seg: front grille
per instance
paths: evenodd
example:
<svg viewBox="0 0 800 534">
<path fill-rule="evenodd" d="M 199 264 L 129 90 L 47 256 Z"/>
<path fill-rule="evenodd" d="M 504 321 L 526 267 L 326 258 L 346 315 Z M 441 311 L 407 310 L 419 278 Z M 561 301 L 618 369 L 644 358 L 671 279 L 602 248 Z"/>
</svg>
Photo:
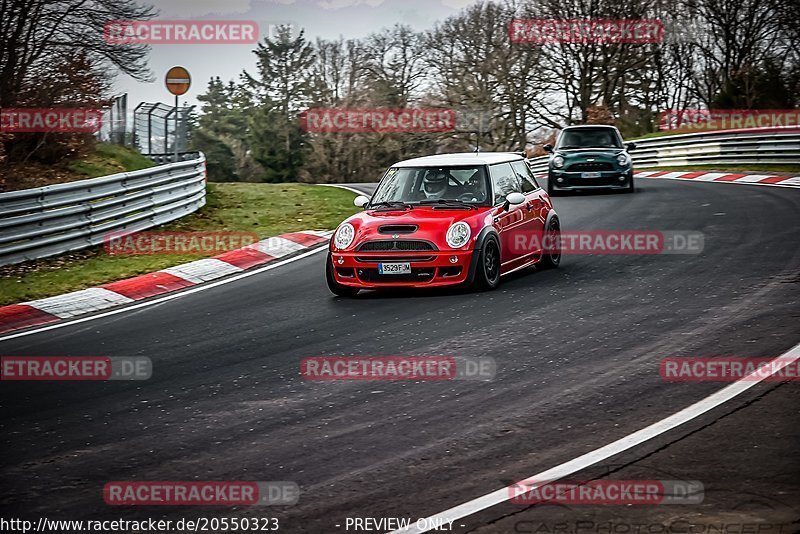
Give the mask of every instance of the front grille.
<svg viewBox="0 0 800 534">
<path fill-rule="evenodd" d="M 613 164 L 606 162 L 580 162 L 568 166 L 567 171 L 608 171 L 613 170 Z"/>
<path fill-rule="evenodd" d="M 602 177 L 598 178 L 570 178 L 566 180 L 566 185 L 578 187 L 583 186 L 599 186 L 622 185 L 626 183 L 623 181 L 619 181 L 617 177 Z"/>
<path fill-rule="evenodd" d="M 379 251 L 383 252 L 390 251 L 428 251 L 437 250 L 433 244 L 427 241 L 417 240 L 375 240 L 365 242 L 358 247 L 357 251 Z"/>
<path fill-rule="evenodd" d="M 435 256 L 419 256 L 413 257 L 394 255 L 390 255 L 388 256 L 356 256 L 356 261 L 364 263 L 393 262 L 427 262 L 435 260 Z"/>
<path fill-rule="evenodd" d="M 372 283 L 415 282 L 424 282 L 433 279 L 436 269 L 435 267 L 427 267 L 425 268 L 414 268 L 410 274 L 386 275 L 379 274 L 377 269 L 367 268 L 361 268 L 357 269 L 358 276 L 362 281 Z"/>
<path fill-rule="evenodd" d="M 417 225 L 402 225 L 396 224 L 394 225 L 383 225 L 378 228 L 378 232 L 382 234 L 408 234 L 413 233 L 417 231 L 418 227 Z"/>
</svg>

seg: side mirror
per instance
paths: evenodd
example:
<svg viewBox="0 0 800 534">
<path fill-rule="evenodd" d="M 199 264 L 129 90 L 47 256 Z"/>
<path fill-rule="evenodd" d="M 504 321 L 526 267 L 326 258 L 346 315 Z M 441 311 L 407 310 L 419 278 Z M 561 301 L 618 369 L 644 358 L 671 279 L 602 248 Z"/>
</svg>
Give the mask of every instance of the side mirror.
<svg viewBox="0 0 800 534">
<path fill-rule="evenodd" d="M 632 142 L 626 144 L 626 146 L 628 151 L 631 151 L 636 149 L 636 144 Z"/>
<path fill-rule="evenodd" d="M 363 208 L 369 203 L 369 198 L 363 195 L 358 195 L 354 200 L 354 204 L 356 207 Z"/>
<path fill-rule="evenodd" d="M 521 204 L 525 202 L 526 198 L 522 193 L 513 192 L 506 195 L 506 200 L 504 206 L 506 210 L 512 205 L 517 205 Z"/>
<path fill-rule="evenodd" d="M 550 144 L 545 144 L 544 143 L 543 148 L 546 152 L 551 153 L 553 152 L 553 146 Z"/>
</svg>

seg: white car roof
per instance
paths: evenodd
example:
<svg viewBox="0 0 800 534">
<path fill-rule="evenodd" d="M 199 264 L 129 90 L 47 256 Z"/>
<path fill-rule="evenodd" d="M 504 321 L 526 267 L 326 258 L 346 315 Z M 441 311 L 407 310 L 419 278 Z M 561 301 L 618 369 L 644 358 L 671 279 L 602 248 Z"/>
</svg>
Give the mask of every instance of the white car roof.
<svg viewBox="0 0 800 534">
<path fill-rule="evenodd" d="M 471 165 L 488 165 L 519 160 L 523 159 L 521 155 L 508 152 L 482 152 L 480 153 L 458 153 L 434 155 L 406 160 L 396 163 L 392 167 L 464 166 Z"/>
<path fill-rule="evenodd" d="M 616 126 L 611 125 L 593 124 L 586 124 L 584 125 L 573 125 L 564 127 L 562 130 L 570 129 L 574 129 L 607 128 L 618 130 Z"/>
</svg>

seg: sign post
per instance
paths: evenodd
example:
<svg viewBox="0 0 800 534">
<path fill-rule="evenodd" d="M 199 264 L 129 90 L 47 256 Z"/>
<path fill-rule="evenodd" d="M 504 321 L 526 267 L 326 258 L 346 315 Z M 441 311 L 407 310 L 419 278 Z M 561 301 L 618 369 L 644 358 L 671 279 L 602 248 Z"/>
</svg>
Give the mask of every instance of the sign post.
<svg viewBox="0 0 800 534">
<path fill-rule="evenodd" d="M 179 114 L 178 105 L 179 107 L 178 97 L 184 94 L 189 90 L 191 83 L 191 77 L 187 69 L 180 66 L 176 66 L 169 69 L 165 78 L 165 84 L 169 92 L 175 96 L 175 134 L 174 149 L 175 157 L 174 161 L 178 162 L 178 142 Z"/>
<path fill-rule="evenodd" d="M 456 126 L 456 132 L 476 133 L 476 139 L 475 152 L 479 154 L 481 141 L 485 132 L 490 132 L 494 125 L 494 111 L 490 109 L 484 108 L 465 107 L 456 110 L 457 115 Z"/>
</svg>

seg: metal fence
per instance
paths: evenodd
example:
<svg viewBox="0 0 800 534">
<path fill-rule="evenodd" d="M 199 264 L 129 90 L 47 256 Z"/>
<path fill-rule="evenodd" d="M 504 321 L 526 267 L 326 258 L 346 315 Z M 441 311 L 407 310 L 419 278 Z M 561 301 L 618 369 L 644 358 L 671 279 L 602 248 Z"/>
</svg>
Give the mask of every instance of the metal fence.
<svg viewBox="0 0 800 534">
<path fill-rule="evenodd" d="M 133 137 L 134 147 L 143 154 L 167 154 L 176 152 L 176 143 L 178 152 L 186 152 L 188 144 L 188 123 L 194 106 L 176 108 L 160 103 L 141 103 L 134 109 L 133 118 Z"/>
<path fill-rule="evenodd" d="M 115 144 L 127 146 L 131 146 L 132 142 L 131 137 L 128 132 L 127 97 L 127 93 L 114 97 L 109 106 L 102 110 L 102 114 L 101 129 L 95 134 L 98 140 Z"/>
<path fill-rule="evenodd" d="M 0 193 L 0 265 L 22 262 L 101 244 L 111 233 L 141 231 L 176 219 L 193 212 L 205 205 L 205 158 L 200 152 L 195 159 L 119 174 L 25 190 Z"/>
<path fill-rule="evenodd" d="M 630 154 L 635 167 L 659 167 L 697 165 L 715 165 L 720 166 L 750 164 L 800 164 L 800 128 L 794 127 L 774 128 L 704 132 L 634 140 L 637 146 Z M 534 172 L 547 172 L 550 155 L 528 159 Z"/>
<path fill-rule="evenodd" d="M 128 112 L 128 94 L 122 94 L 113 99 L 109 105 L 102 110 L 102 126 L 95 135 L 98 140 L 134 148 L 144 155 L 163 155 L 174 154 L 167 161 L 175 161 L 174 152 L 186 152 L 189 142 L 189 132 L 195 106 L 174 107 L 161 103 L 151 103 L 143 102 L 137 105 L 129 117 Z"/>
</svg>

